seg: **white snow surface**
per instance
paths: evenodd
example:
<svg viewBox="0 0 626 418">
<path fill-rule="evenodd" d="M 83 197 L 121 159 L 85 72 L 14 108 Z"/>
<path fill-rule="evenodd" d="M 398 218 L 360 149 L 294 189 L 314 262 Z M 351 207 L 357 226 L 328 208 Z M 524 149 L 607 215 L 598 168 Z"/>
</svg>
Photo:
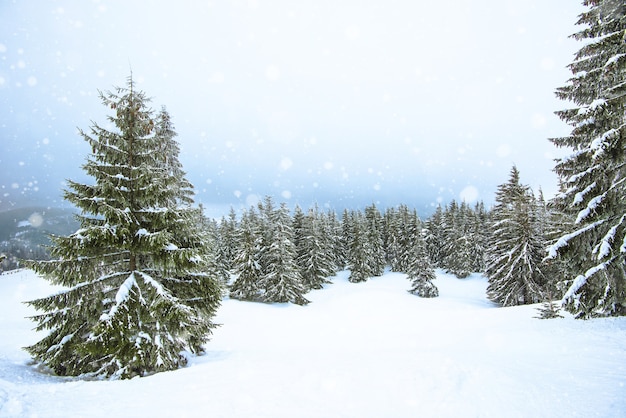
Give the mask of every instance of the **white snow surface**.
<svg viewBox="0 0 626 418">
<path fill-rule="evenodd" d="M 125 381 L 86 381 L 47 375 L 31 364 L 28 354 L 20 348 L 38 341 L 43 335 L 32 330 L 34 323 L 24 317 L 36 313 L 22 302 L 58 291 L 28 269 L 0 276 L 0 417 L 436 417 L 625 417 L 626 409 L 626 318 L 576 320 L 566 313 L 564 319 L 538 320 L 537 305 L 506 308 L 497 307 L 485 298 L 486 278 L 476 274 L 462 280 L 438 271 L 439 298 L 423 299 L 409 294 L 410 283 L 403 274 L 392 273 L 358 284 L 348 283 L 348 272 L 339 273 L 326 288 L 305 295 L 312 303 L 306 306 L 252 303 L 226 299 L 215 318 L 222 326 L 216 330 L 204 356 L 192 358 L 188 368 Z"/>
</svg>

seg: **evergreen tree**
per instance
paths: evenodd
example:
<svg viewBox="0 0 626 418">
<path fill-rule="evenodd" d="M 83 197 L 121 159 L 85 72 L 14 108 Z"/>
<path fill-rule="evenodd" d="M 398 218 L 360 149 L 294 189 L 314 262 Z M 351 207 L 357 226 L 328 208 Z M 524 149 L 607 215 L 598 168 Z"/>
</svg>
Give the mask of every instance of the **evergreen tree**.
<svg viewBox="0 0 626 418">
<path fill-rule="evenodd" d="M 405 205 L 401 205 L 398 213 L 401 219 L 400 248 L 399 267 L 402 272 L 410 273 L 416 258 L 423 258 L 422 263 L 426 262 L 430 265 L 431 264 L 424 239 L 425 234 L 422 230 L 422 223 L 415 210 L 411 210 Z"/>
<path fill-rule="evenodd" d="M 163 106 L 157 116 L 155 124 L 155 138 L 159 138 L 155 143 L 155 159 L 161 163 L 163 173 L 168 181 L 167 186 L 170 190 L 174 205 L 181 204 L 191 205 L 194 201 L 193 197 L 194 193 L 193 186 L 185 177 L 186 175 L 178 158 L 180 151 L 179 143 L 174 139 L 177 135 L 169 114 L 165 107 Z"/>
<path fill-rule="evenodd" d="M 303 240 L 304 231 L 305 215 L 300 206 L 296 205 L 294 209 L 294 214 L 292 219 L 293 237 L 293 242 L 296 248 L 298 255 L 298 260 L 302 252 L 304 251 L 303 246 L 304 245 Z"/>
<path fill-rule="evenodd" d="M 426 229 L 425 244 L 431 260 L 435 267 L 443 267 L 443 261 L 444 257 L 443 252 L 444 238 L 443 234 L 444 216 L 444 212 L 440 204 L 438 205 L 435 211 L 426 222 Z"/>
<path fill-rule="evenodd" d="M 128 378 L 181 367 L 187 363 L 183 351 L 200 352 L 214 326 L 211 320 L 220 302 L 221 290 L 218 282 L 210 273 L 209 251 L 203 236 L 198 230 L 201 213 L 192 206 L 192 186 L 186 179 L 178 161 L 178 150 L 169 116 L 164 110 L 155 118 L 143 92 L 136 91 L 130 77 L 126 87 L 100 94 L 103 104 L 116 112 L 109 120 L 115 128 L 112 132 L 94 123 L 90 133 L 80 132 L 93 151 L 83 168 L 94 180 L 94 185 L 70 181 L 64 197 L 81 210 L 79 230 L 67 237 L 53 236 L 52 261 L 29 263 L 32 268 L 54 284 L 65 286 L 67 290 L 27 303 L 43 313 L 33 317 L 38 330 L 50 330 L 46 337 L 25 350 L 60 375 L 77 375 Z"/>
<path fill-rule="evenodd" d="M 347 223 L 350 227 L 348 249 L 347 266 L 350 271 L 349 281 L 354 283 L 367 281 L 367 279 L 373 275 L 369 256 L 372 252 L 368 250 L 369 242 L 367 234 L 365 221 L 361 212 L 352 212 L 349 216 Z"/>
<path fill-rule="evenodd" d="M 330 248 L 333 256 L 331 257 L 333 273 L 335 273 L 344 267 L 346 262 L 345 259 L 345 254 L 342 239 L 342 225 L 338 220 L 335 211 L 329 210 L 326 215 L 323 225 L 324 235 L 326 242 L 326 247 Z"/>
<path fill-rule="evenodd" d="M 290 302 L 300 305 L 310 303 L 303 295 L 306 291 L 303 285 L 302 277 L 296 263 L 297 254 L 293 239 L 293 230 L 291 226 L 291 219 L 286 205 L 282 204 L 279 209 L 272 209 L 272 204 L 266 204 L 265 209 L 269 215 L 268 224 L 270 237 L 269 246 L 264 250 L 265 264 L 265 269 L 259 283 L 260 287 L 264 290 L 263 298 L 264 302 Z M 269 199 L 265 201 L 270 203 Z"/>
<path fill-rule="evenodd" d="M 385 245 L 387 262 L 393 272 L 406 272 L 408 267 L 408 263 L 412 258 L 413 242 L 416 238 L 419 220 L 415 211 L 411 212 L 406 205 L 400 205 L 398 209 L 390 208 L 385 212 Z"/>
<path fill-rule="evenodd" d="M 354 226 L 354 213 L 349 211 L 348 209 L 344 209 L 342 215 L 341 226 L 340 245 L 343 263 L 339 266 L 342 268 L 348 268 L 350 258 L 352 237 Z"/>
<path fill-rule="evenodd" d="M 550 249 L 550 257 L 563 256 L 573 274 L 568 278 L 568 287 L 563 298 L 564 306 L 577 317 L 584 318 L 595 316 L 626 315 L 626 162 L 626 3 L 622 0 L 587 0 L 583 3 L 589 9 L 581 14 L 577 23 L 587 27 L 572 36 L 585 42 L 569 67 L 573 74 L 567 85 L 557 90 L 557 97 L 575 103 L 573 108 L 557 112 L 560 118 L 573 127 L 569 136 L 550 139 L 557 147 L 571 148 L 572 154 L 558 160 L 554 170 L 560 176 L 562 193 L 556 201 L 561 211 L 573 213 L 575 220 L 571 226 Z"/>
<path fill-rule="evenodd" d="M 412 242 L 412 256 L 407 265 L 408 278 L 412 283 L 412 287 L 409 292 L 422 297 L 437 297 L 439 294 L 438 288 L 431 282 L 436 278 L 435 271 L 431 263 L 422 235 L 418 232 Z"/>
<path fill-rule="evenodd" d="M 547 292 L 548 294 L 545 301 L 537 308 L 539 315 L 535 318 L 542 319 L 549 319 L 560 318 L 564 317 L 560 313 L 561 308 L 558 303 L 554 301 L 550 292 Z"/>
<path fill-rule="evenodd" d="M 231 263 L 228 263 L 228 256 L 227 241 L 221 239 L 220 226 L 215 219 L 208 220 L 203 214 L 202 217 L 202 223 L 198 226 L 200 229 L 200 233 L 203 233 L 207 242 L 212 250 L 210 254 L 211 262 L 210 261 L 211 270 L 222 285 L 223 288 L 227 288 L 231 279 L 231 272 L 230 274 Z"/>
<path fill-rule="evenodd" d="M 487 252 L 487 260 L 486 275 L 489 280 L 487 294 L 490 299 L 505 306 L 536 303 L 543 300 L 543 289 L 545 278 L 542 267 L 542 262 L 545 245 L 542 235 L 537 203 L 528 186 L 520 185 L 519 170 L 513 166 L 508 183 L 499 186 L 496 195 L 496 204 L 492 212 L 493 219 L 490 229 L 491 237 Z"/>
<path fill-rule="evenodd" d="M 233 264 L 233 272 L 236 277 L 230 289 L 230 297 L 243 300 L 255 300 L 259 299 L 261 291 L 259 285 L 263 272 L 259 259 L 260 255 L 261 237 L 257 216 L 256 216 L 253 208 L 248 212 L 244 212 L 241 219 L 240 225 L 236 233 L 236 240 L 238 244 Z"/>
<path fill-rule="evenodd" d="M 368 263 L 369 263 L 370 276 L 380 276 L 384 273 L 384 269 L 386 264 L 385 259 L 385 253 L 383 237 L 383 221 L 382 216 L 376 206 L 373 204 L 365 208 L 366 234 L 366 247 Z"/>
<path fill-rule="evenodd" d="M 332 249 L 325 237 L 326 232 L 323 228 L 323 223 L 317 208 L 309 210 L 308 214 L 302 219 L 300 246 L 298 253 L 298 261 L 304 285 L 307 290 L 323 288 L 323 283 L 331 283 L 327 278 L 334 274 L 334 269 Z"/>
<path fill-rule="evenodd" d="M 396 212 L 395 208 L 391 207 L 386 210 L 383 217 L 384 221 L 384 245 L 386 256 L 386 262 L 394 272 L 400 271 L 399 263 L 400 245 L 399 241 L 401 233 L 400 218 Z"/>
<path fill-rule="evenodd" d="M 469 215 L 471 219 L 469 227 L 470 243 L 470 258 L 472 261 L 472 272 L 483 272 L 485 268 L 485 254 L 487 243 L 487 234 L 489 213 L 484 209 L 484 204 L 482 201 L 477 203 L 473 211 L 470 211 Z"/>
<path fill-rule="evenodd" d="M 571 216 L 560 211 L 555 207 L 554 202 L 546 202 L 541 191 L 538 200 L 538 214 L 540 234 L 547 246 L 556 242 L 569 228 L 573 221 Z M 545 297 L 543 301 L 553 303 L 553 298 L 560 299 L 568 286 L 569 277 L 574 274 L 564 257 L 553 258 L 545 257 L 542 261 L 542 269 L 545 279 L 543 287 Z"/>
<path fill-rule="evenodd" d="M 400 205 L 397 210 L 393 208 L 386 212 L 387 228 L 387 251 L 389 263 L 392 271 L 409 273 L 417 257 L 426 257 L 428 264 L 431 264 L 424 240 L 425 232 L 422 231 L 422 223 L 415 210 L 411 210 L 405 205 Z M 426 251 L 422 255 L 420 251 Z"/>
<path fill-rule="evenodd" d="M 231 270 L 233 269 L 234 261 L 237 251 L 237 240 L 236 236 L 237 226 L 237 217 L 234 208 L 231 207 L 229 213 L 228 218 L 222 218 L 219 225 L 218 232 L 218 238 L 221 244 L 222 251 L 220 255 L 222 258 L 222 262 L 226 269 Z"/>
<path fill-rule="evenodd" d="M 466 278 L 471 274 L 475 263 L 473 259 L 473 246 L 472 237 L 470 233 L 470 219 L 468 219 L 468 213 L 467 206 L 464 202 L 460 206 L 453 200 L 446 209 L 443 216 L 443 233 L 442 266 L 447 272 L 453 274 L 459 278 Z"/>
</svg>

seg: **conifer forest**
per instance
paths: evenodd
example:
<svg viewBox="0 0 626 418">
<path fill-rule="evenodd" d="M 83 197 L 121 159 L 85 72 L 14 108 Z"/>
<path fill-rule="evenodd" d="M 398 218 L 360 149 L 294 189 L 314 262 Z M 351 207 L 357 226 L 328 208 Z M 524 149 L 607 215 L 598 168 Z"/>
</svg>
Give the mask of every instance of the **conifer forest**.
<svg viewBox="0 0 626 418">
<path fill-rule="evenodd" d="M 48 13 L 25 1 L 1 7 L 0 65 L 2 164 L 0 210 L 0 417 L 174 417 L 626 417 L 626 1 L 584 0 L 568 40 L 576 51 L 569 63 L 545 48 L 566 43 L 541 37 L 561 31 L 552 10 L 577 11 L 561 2 L 455 1 L 446 6 L 407 1 L 305 2 L 155 2 L 137 19 L 138 4 L 111 0 L 81 3 L 58 0 Z M 121 72 L 109 58 L 111 46 L 130 32 L 140 51 Z M 93 71 L 85 49 L 69 47 L 95 41 L 101 85 L 88 92 L 78 79 Z M 567 76 L 545 92 L 556 102 L 551 123 L 542 115 L 548 102 L 524 89 L 544 90 L 543 77 L 555 76 L 559 64 Z M 75 159 L 77 171 L 59 183 L 57 167 Z M 555 183 L 542 186 L 532 169 L 548 171 Z M 39 138 L 33 149 L 15 148 L 28 135 Z M 59 123 L 72 124 L 74 140 L 68 140 Z M 163 38 L 177 31 L 175 44 Z M 154 68 L 144 71 L 146 57 Z"/>
<path fill-rule="evenodd" d="M 96 123 L 80 133 L 92 150 L 82 168 L 93 183 L 69 182 L 64 198 L 80 210 L 78 230 L 68 236 L 51 236 L 50 259 L 27 262 L 29 267 L 65 291 L 27 302 L 40 313 L 33 317 L 38 330 L 48 330 L 48 335 L 25 350 L 59 375 L 130 378 L 183 367 L 188 361 L 180 352 L 201 353 L 215 325 L 213 319 L 223 297 L 250 302 L 308 304 L 307 294 L 330 283 L 328 278 L 346 269 L 351 283 L 366 282 L 389 271 L 406 274 L 413 294 L 427 299 L 439 296 L 434 269 L 441 269 L 461 280 L 480 271 L 488 280 L 487 297 L 501 307 L 543 303 L 540 318 L 558 317 L 561 307 L 579 319 L 626 315 L 626 6 L 621 0 L 587 1 L 589 8 L 579 19 L 587 27 L 573 36 L 584 44 L 570 65 L 572 76 L 556 94 L 574 106 L 557 112 L 560 118 L 572 127 L 570 135 L 549 140 L 571 154 L 557 160 L 554 170 L 560 178 L 560 193 L 550 200 L 523 183 L 523 176 L 514 165 L 497 190 L 494 206 L 452 201 L 438 207 L 432 215 L 422 220 L 416 210 L 403 205 L 381 209 L 374 204 L 360 209 L 291 208 L 266 196 L 258 205 L 220 219 L 208 219 L 194 202 L 194 189 L 180 163 L 176 131 L 166 107 L 154 112 L 145 93 L 137 90 L 132 74 L 124 86 L 100 94 L 101 102 L 110 114 L 106 123 Z"/>
<path fill-rule="evenodd" d="M 180 159 L 185 152 L 175 124 L 185 124 L 187 115 L 173 115 L 143 91 L 132 68 L 123 84 L 90 96 L 102 112 L 82 119 L 76 136 L 88 150 L 80 169 L 85 177 L 65 181 L 62 200 L 73 208 L 16 208 L 0 217 L 0 322 L 7 331 L 0 339 L 0 416 L 443 416 L 624 416 L 626 305 L 626 2 L 622 0 L 584 0 L 573 38 L 579 48 L 567 68 L 570 75 L 555 92 L 563 107 L 553 110 L 569 133 L 544 139 L 561 153 L 552 160 L 559 188 L 553 195 L 524 181 L 527 174 L 512 160 L 508 176 L 498 181 L 492 204 L 480 199 L 441 199 L 425 214 L 407 204 L 344 205 L 342 201 L 305 206 L 270 194 L 217 216 L 209 216 Z M 266 75 L 276 85 L 282 73 L 272 66 Z M 358 28 L 349 27 L 348 41 L 360 39 Z M 285 177 L 293 161 L 282 159 Z"/>
</svg>

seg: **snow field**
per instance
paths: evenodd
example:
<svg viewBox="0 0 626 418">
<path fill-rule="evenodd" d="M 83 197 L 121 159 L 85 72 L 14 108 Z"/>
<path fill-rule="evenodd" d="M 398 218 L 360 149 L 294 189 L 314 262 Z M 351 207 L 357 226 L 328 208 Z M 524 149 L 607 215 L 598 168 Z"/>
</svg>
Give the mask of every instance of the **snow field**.
<svg viewBox="0 0 626 418">
<path fill-rule="evenodd" d="M 485 298 L 486 279 L 476 274 L 461 280 L 437 271 L 440 298 L 422 299 L 408 293 L 410 283 L 403 274 L 389 273 L 360 284 L 348 283 L 348 272 L 341 272 L 327 288 L 305 295 L 313 302 L 305 307 L 289 304 L 264 304 L 225 299 L 215 320 L 222 324 L 207 346 L 207 355 L 193 358 L 189 368 L 126 381 L 81 381 L 38 373 L 21 347 L 35 342 L 42 337 L 32 330 L 34 323 L 23 317 L 35 313 L 20 302 L 49 294 L 55 290 L 29 270 L 0 276 L 0 327 L 0 417 L 154 416 L 159 417 L 476 417 L 626 417 L 626 332 L 626 317 L 583 321 L 571 319 L 537 320 L 535 306 L 498 308 Z"/>
</svg>

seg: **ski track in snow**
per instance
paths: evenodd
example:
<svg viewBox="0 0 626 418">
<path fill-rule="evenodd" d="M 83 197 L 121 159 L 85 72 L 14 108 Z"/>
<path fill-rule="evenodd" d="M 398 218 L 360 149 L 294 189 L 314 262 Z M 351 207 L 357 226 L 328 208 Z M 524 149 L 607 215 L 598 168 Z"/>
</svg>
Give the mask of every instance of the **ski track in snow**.
<svg viewBox="0 0 626 418">
<path fill-rule="evenodd" d="M 359 284 L 348 283 L 348 272 L 340 272 L 326 288 L 306 295 L 312 302 L 309 306 L 253 303 L 226 299 L 215 320 L 224 325 L 216 330 L 205 356 L 193 358 L 189 368 L 125 381 L 84 381 L 47 375 L 30 364 L 30 358 L 21 348 L 42 338 L 32 330 L 34 323 L 24 317 L 35 312 L 21 302 L 52 293 L 54 289 L 28 270 L 0 277 L 0 323 L 4 332 L 0 344 L 0 417 L 135 417 L 143 416 L 166 417 L 382 417 L 626 417 L 625 387 L 626 370 L 626 317 L 581 321 L 566 315 L 565 319 L 537 320 L 536 306 L 499 308 L 485 298 L 486 280 L 478 274 L 459 280 L 438 270 L 439 298 L 422 299 L 407 292 L 411 285 L 404 275 L 392 272 Z"/>
</svg>

